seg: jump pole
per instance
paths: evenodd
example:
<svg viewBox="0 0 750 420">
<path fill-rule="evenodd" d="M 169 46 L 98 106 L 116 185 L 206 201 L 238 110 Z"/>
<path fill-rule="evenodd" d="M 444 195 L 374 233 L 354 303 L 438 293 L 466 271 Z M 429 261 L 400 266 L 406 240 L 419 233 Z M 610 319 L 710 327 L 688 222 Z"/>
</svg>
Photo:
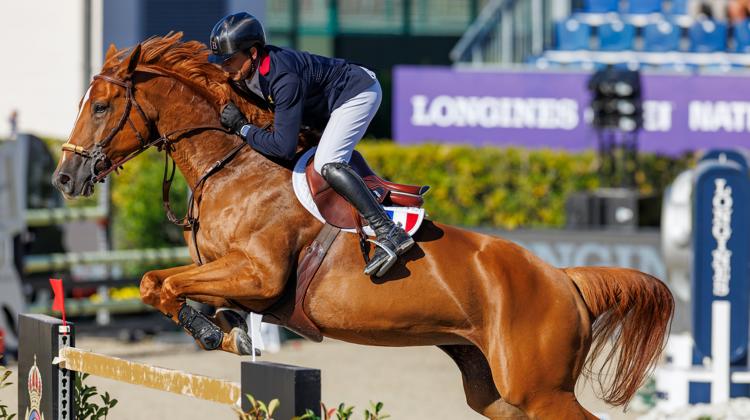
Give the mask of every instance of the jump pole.
<svg viewBox="0 0 750 420">
<path fill-rule="evenodd" d="M 75 347 L 75 326 L 70 323 L 64 326 L 61 320 L 44 315 L 34 315 L 21 314 L 19 321 L 19 384 L 18 388 L 19 416 L 30 418 L 35 411 L 45 419 L 60 420 L 75 420 L 76 416 L 74 404 L 75 398 L 75 372 L 83 373 L 208 401 L 249 409 L 249 403 L 244 395 L 249 394 L 260 400 L 267 402 L 277 397 L 281 403 L 275 418 L 289 418 L 303 414 L 308 408 L 319 415 L 321 396 L 319 370 L 265 362 L 241 361 L 241 384 L 214 378 L 144 364 L 82 350 Z"/>
</svg>

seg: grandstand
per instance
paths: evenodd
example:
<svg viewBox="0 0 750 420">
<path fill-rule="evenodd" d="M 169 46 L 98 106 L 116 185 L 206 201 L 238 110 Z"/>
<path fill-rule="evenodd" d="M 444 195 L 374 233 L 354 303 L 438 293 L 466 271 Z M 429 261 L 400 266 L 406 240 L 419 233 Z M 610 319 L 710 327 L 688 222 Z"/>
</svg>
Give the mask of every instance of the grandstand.
<svg viewBox="0 0 750 420">
<path fill-rule="evenodd" d="M 684 72 L 722 72 L 745 71 L 750 65 L 750 55 L 742 54 L 750 51 L 750 20 L 731 23 L 725 20 L 688 12 L 688 0 L 586 0 L 578 9 L 569 4 L 567 13 L 559 14 L 536 38 L 543 40 L 543 48 L 534 49 L 511 46 L 515 51 L 502 51 L 506 32 L 510 40 L 517 36 L 519 30 L 512 28 L 487 30 L 504 24 L 503 16 L 513 14 L 518 16 L 522 1 L 500 1 L 488 4 L 480 16 L 452 53 L 453 62 L 479 64 L 514 62 L 526 62 L 541 68 L 581 69 L 589 70 L 605 65 L 625 65 L 630 68 L 651 69 Z"/>
</svg>

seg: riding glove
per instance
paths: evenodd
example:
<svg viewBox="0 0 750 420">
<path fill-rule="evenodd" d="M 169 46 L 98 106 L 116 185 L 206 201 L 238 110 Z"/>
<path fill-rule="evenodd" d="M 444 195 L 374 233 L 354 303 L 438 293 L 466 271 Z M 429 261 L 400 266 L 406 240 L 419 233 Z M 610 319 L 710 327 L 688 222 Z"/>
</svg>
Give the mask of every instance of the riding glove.
<svg viewBox="0 0 750 420">
<path fill-rule="evenodd" d="M 221 112 L 221 124 L 226 128 L 231 130 L 237 134 L 239 134 L 242 127 L 248 124 L 248 120 L 247 120 L 242 112 L 234 103 L 230 101 L 224 107 Z"/>
</svg>

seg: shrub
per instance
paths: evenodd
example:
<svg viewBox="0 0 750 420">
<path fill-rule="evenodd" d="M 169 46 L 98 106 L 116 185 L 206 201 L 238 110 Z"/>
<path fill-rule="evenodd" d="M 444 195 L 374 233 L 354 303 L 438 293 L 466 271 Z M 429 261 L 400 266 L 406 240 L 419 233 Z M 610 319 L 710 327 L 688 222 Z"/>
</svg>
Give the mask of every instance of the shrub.
<svg viewBox="0 0 750 420">
<path fill-rule="evenodd" d="M 574 152 L 540 149 L 505 148 L 431 144 L 403 146 L 388 142 L 364 142 L 357 147 L 378 174 L 387 179 L 402 183 L 431 185 L 431 190 L 425 197 L 425 206 L 431 219 L 454 225 L 495 227 L 505 229 L 562 227 L 565 223 L 565 201 L 572 192 L 597 189 L 601 184 L 596 155 L 593 151 Z M 130 162 L 115 180 L 112 199 L 115 210 L 115 242 L 118 248 L 156 247 L 183 244 L 181 229 L 167 222 L 161 203 L 161 182 L 163 170 L 163 156 L 152 151 Z M 668 183 L 691 163 L 691 158 L 673 158 L 641 153 L 636 179 L 637 187 L 643 195 L 660 195 Z M 172 201 L 178 216 L 184 213 L 188 187 L 178 173 L 172 189 Z"/>
</svg>

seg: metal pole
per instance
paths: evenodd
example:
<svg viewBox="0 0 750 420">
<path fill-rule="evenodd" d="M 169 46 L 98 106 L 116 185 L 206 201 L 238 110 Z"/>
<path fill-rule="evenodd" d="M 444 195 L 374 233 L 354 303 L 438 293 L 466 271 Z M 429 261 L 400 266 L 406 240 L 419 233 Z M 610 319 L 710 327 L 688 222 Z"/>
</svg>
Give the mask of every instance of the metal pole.
<svg viewBox="0 0 750 420">
<path fill-rule="evenodd" d="M 91 79 L 92 63 L 92 6 L 92 0 L 83 0 L 83 55 L 82 59 L 83 69 L 81 77 L 82 79 L 82 92 L 86 91 L 89 85 Z"/>
<path fill-rule="evenodd" d="M 473 22 L 476 20 L 479 14 L 479 0 L 470 0 L 469 8 L 470 10 L 469 11 L 470 21 Z"/>
<path fill-rule="evenodd" d="M 402 28 L 402 35 L 411 35 L 411 24 L 412 4 L 412 0 L 403 0 L 402 7 L 403 5 Z"/>
<path fill-rule="evenodd" d="M 290 45 L 292 49 L 297 49 L 299 45 L 299 36 L 300 14 L 300 6 L 299 4 L 300 0 L 291 0 L 290 15 L 290 25 L 288 35 L 289 33 Z"/>
<path fill-rule="evenodd" d="M 504 7 L 501 12 L 501 62 L 508 63 L 512 61 L 513 35 L 513 18 L 512 9 L 509 7 Z"/>
<path fill-rule="evenodd" d="M 531 0 L 531 15 L 532 25 L 531 32 L 532 42 L 531 40 L 532 48 L 532 54 L 537 55 L 541 54 L 543 51 L 544 34 L 543 13 L 542 0 Z"/>
<path fill-rule="evenodd" d="M 328 31 L 330 36 L 335 37 L 338 35 L 339 29 L 339 5 L 338 0 L 329 0 L 329 14 Z"/>
</svg>

